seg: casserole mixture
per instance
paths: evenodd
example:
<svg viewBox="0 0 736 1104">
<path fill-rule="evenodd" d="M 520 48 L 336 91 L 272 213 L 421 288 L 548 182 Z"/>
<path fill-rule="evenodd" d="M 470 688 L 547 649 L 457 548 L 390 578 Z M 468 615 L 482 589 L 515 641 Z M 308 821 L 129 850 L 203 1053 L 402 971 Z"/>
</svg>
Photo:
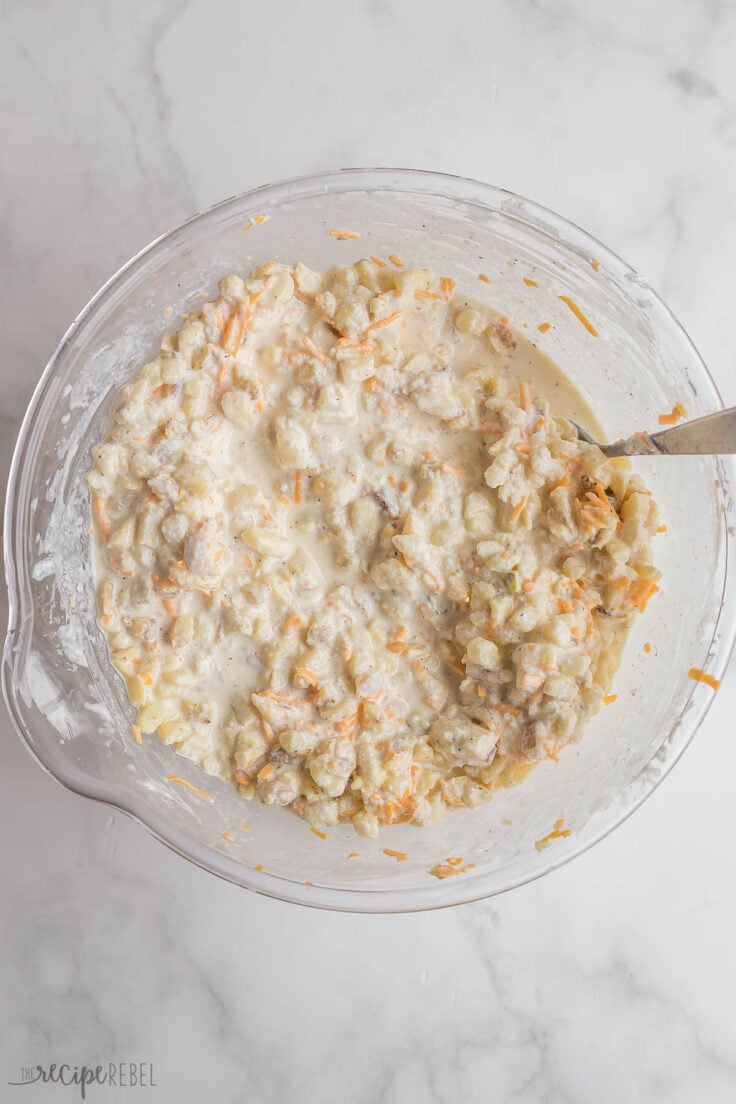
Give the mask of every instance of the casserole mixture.
<svg viewBox="0 0 736 1104">
<path fill-rule="evenodd" d="M 186 318 L 178 333 L 164 335 L 159 355 L 118 393 L 111 432 L 94 450 L 89 482 L 95 523 L 99 612 L 112 657 L 138 713 L 134 734 L 153 733 L 211 773 L 233 782 L 245 797 L 288 807 L 316 826 L 350 820 L 360 835 L 375 836 L 381 824 L 434 822 L 453 806 L 474 807 L 570 742 L 608 694 L 628 625 L 658 587 L 648 548 L 659 522 L 653 498 L 625 461 L 612 461 L 579 438 L 557 410 L 576 416 L 575 395 L 546 357 L 490 311 L 456 294 L 451 280 L 372 259 L 318 274 L 304 265 L 265 264 L 244 279 L 231 274 L 219 282 L 219 298 Z"/>
</svg>

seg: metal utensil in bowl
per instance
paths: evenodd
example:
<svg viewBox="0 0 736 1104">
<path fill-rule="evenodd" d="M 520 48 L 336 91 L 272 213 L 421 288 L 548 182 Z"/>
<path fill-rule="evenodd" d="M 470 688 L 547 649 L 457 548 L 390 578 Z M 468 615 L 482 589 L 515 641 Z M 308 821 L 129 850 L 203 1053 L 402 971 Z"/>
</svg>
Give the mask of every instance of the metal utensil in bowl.
<svg viewBox="0 0 736 1104">
<path fill-rule="evenodd" d="M 637 432 L 627 438 L 620 439 L 610 444 L 601 444 L 595 441 L 585 429 L 576 423 L 571 423 L 582 440 L 597 445 L 606 456 L 613 457 L 644 455 L 709 455 L 736 454 L 736 407 L 733 407 L 653 433 Z"/>
</svg>

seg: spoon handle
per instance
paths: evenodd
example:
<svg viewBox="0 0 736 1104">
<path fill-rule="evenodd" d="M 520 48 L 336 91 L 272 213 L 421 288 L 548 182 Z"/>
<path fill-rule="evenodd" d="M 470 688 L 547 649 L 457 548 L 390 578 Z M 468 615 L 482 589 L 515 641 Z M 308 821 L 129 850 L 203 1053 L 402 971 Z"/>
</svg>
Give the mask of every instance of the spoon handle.
<svg viewBox="0 0 736 1104">
<path fill-rule="evenodd" d="M 620 440 L 604 447 L 603 451 L 609 456 L 624 456 L 661 454 L 665 455 L 736 454 L 736 406 L 693 420 L 684 422 L 677 426 L 650 434 L 638 433 L 629 438 Z"/>
</svg>

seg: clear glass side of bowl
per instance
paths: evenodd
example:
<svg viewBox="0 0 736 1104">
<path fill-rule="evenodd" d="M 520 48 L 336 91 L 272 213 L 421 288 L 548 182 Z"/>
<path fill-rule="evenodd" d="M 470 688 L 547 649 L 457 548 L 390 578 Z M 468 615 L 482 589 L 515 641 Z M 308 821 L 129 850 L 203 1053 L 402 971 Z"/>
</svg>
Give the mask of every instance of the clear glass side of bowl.
<svg viewBox="0 0 736 1104">
<path fill-rule="evenodd" d="M 162 331 L 211 294 L 220 275 L 272 259 L 324 267 L 392 253 L 455 278 L 459 291 L 498 309 L 560 364 L 591 405 L 611 438 L 657 424 L 657 415 L 679 400 L 692 418 L 720 406 L 716 390 L 686 336 L 646 284 L 612 254 L 557 216 L 491 187 L 423 172 L 361 170 L 285 183 L 227 201 L 149 247 L 110 281 L 67 333 L 37 389 L 22 430 L 12 470 L 6 529 L 6 557 L 11 595 L 11 624 L 4 655 L 4 686 L 13 716 L 36 759 L 68 788 L 128 811 L 175 850 L 224 877 L 275 896 L 319 906 L 371 911 L 437 907 L 488 895 L 536 877 L 589 846 L 634 809 L 675 761 L 703 718 L 713 692 L 686 677 L 691 665 L 721 672 L 733 641 L 734 601 L 725 588 L 727 552 L 732 540 L 732 466 L 713 457 L 635 461 L 657 497 L 667 531 L 657 541 L 655 557 L 664 574 L 663 588 L 632 631 L 615 684 L 617 699 L 587 726 L 583 741 L 565 750 L 559 763 L 543 762 L 519 788 L 500 792 L 481 810 L 455 812 L 431 828 L 396 827 L 369 842 L 340 825 L 324 841 L 284 811 L 244 802 L 234 791 L 148 736 L 139 747 L 129 732 L 133 717 L 122 680 L 111 667 L 96 619 L 90 563 L 89 507 L 84 478 L 91 446 L 108 432 L 110 403 L 119 385 L 155 354 Z M 439 883 L 428 871 L 451 855 L 461 855 L 473 869 Z M 572 833 L 540 852 L 534 847 L 560 817 Z M 559 296 L 575 301 L 600 335 L 593 337 Z M 179 775 L 214 798 L 210 802 L 165 779 Z M 361 232 L 360 240 L 338 241 L 326 232 L 337 226 Z M 384 854 L 385 846 L 409 856 L 402 862 Z"/>
</svg>

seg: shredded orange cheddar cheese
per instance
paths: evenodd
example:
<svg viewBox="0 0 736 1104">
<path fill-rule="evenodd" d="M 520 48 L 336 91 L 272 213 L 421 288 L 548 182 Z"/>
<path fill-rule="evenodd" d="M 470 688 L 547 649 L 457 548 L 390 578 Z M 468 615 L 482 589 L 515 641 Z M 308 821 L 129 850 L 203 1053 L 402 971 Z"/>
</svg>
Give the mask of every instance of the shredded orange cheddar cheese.
<svg viewBox="0 0 736 1104">
<path fill-rule="evenodd" d="M 563 829 L 564 819 L 561 818 L 554 822 L 553 830 L 546 836 L 536 842 L 535 847 L 537 851 L 542 851 L 555 839 L 571 836 L 571 829 Z"/>
<path fill-rule="evenodd" d="M 185 779 L 179 776 L 173 775 L 167 777 L 167 781 L 176 783 L 189 790 L 199 796 L 210 802 L 214 800 L 209 794 L 193 785 Z"/>
<path fill-rule="evenodd" d="M 381 329 L 389 325 L 403 314 L 403 310 L 399 309 L 386 316 L 371 323 L 365 328 L 365 333 Z"/>
<path fill-rule="evenodd" d="M 575 302 L 567 296 L 559 295 L 560 299 L 582 324 L 589 333 L 595 337 L 599 336 L 598 332 L 593 326 Z"/>
<path fill-rule="evenodd" d="M 302 338 L 302 342 L 310 354 L 325 365 L 329 366 L 332 362 L 330 356 L 324 351 L 317 346 L 315 342 L 306 335 Z"/>
<path fill-rule="evenodd" d="M 669 426 L 674 425 L 686 416 L 686 410 L 678 401 L 669 413 L 661 414 L 658 417 L 658 421 L 660 425 Z"/>
<path fill-rule="evenodd" d="M 524 509 L 528 499 L 528 497 L 525 493 L 513 509 L 509 517 L 509 520 L 512 524 L 517 521 Z"/>
<path fill-rule="evenodd" d="M 696 667 L 691 667 L 688 672 L 688 677 L 696 681 L 701 682 L 709 686 L 715 691 L 719 689 L 722 681 Z"/>
<path fill-rule="evenodd" d="M 408 854 L 387 848 L 383 848 L 383 853 L 390 857 L 394 858 L 399 862 L 408 860 Z"/>
<path fill-rule="evenodd" d="M 351 239 L 356 240 L 361 237 L 360 233 L 344 229 L 330 229 L 329 235 L 339 240 L 344 240 Z"/>
<path fill-rule="evenodd" d="M 448 877 L 464 873 L 475 868 L 475 863 L 469 863 L 462 866 L 463 859 L 460 857 L 450 857 L 443 863 L 439 863 L 430 869 L 429 873 L 440 880 L 442 880 Z"/>
<path fill-rule="evenodd" d="M 111 533 L 111 524 L 104 502 L 97 496 L 92 497 L 92 506 L 93 514 L 101 536 L 105 543 L 109 541 Z"/>
<path fill-rule="evenodd" d="M 241 304 L 233 313 L 229 319 L 223 331 L 221 339 L 221 345 L 224 350 L 231 355 L 234 355 L 240 347 L 248 318 L 249 311 L 245 305 Z M 223 364 L 221 372 L 226 368 Z"/>
<path fill-rule="evenodd" d="M 643 578 L 639 578 L 629 587 L 628 595 L 641 613 L 644 611 L 649 600 L 653 595 L 659 591 L 658 585 L 651 580 Z"/>
</svg>

